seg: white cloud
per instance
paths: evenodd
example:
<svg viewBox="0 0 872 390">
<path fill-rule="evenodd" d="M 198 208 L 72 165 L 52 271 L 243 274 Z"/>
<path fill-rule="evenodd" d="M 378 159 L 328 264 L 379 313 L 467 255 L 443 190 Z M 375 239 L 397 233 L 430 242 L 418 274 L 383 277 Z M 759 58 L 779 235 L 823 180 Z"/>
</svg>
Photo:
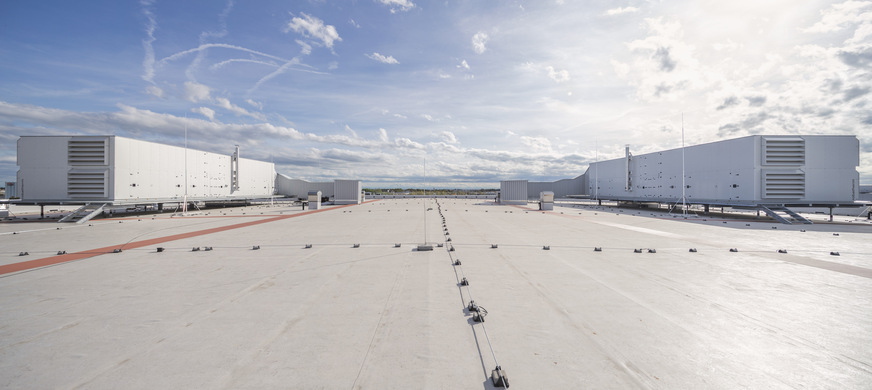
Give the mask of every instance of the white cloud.
<svg viewBox="0 0 872 390">
<path fill-rule="evenodd" d="M 249 98 L 245 100 L 248 104 L 258 109 L 258 110 L 262 110 L 263 108 L 263 104 L 260 102 L 254 101 L 254 100 Z"/>
<path fill-rule="evenodd" d="M 215 98 L 216 106 L 223 108 L 236 114 L 251 117 L 260 120 L 265 121 L 266 117 L 260 113 L 252 113 L 237 105 L 232 104 L 227 98 Z"/>
<path fill-rule="evenodd" d="M 822 16 L 821 20 L 803 31 L 814 33 L 822 33 L 838 31 L 843 29 L 862 20 L 868 21 L 872 21 L 872 2 L 862 1 L 848 1 L 838 4 L 834 4 L 828 9 L 821 11 Z"/>
<path fill-rule="evenodd" d="M 301 46 L 301 54 L 306 55 L 307 55 L 311 54 L 312 50 L 312 46 L 305 42 L 301 40 L 298 39 L 294 41 Z"/>
<path fill-rule="evenodd" d="M 521 140 L 523 144 L 538 152 L 551 152 L 552 150 L 551 142 L 547 138 L 543 137 L 538 137 L 520 136 Z"/>
<path fill-rule="evenodd" d="M 210 89 L 208 86 L 194 82 L 189 81 L 184 83 L 184 92 L 183 99 L 193 102 L 210 101 L 211 99 L 210 93 Z"/>
<path fill-rule="evenodd" d="M 390 56 L 385 56 L 376 52 L 375 52 L 371 54 L 365 54 L 365 56 L 376 61 L 387 64 L 399 64 L 399 63 L 394 57 Z"/>
<path fill-rule="evenodd" d="M 407 138 L 397 138 L 394 142 L 396 146 L 404 148 L 419 149 L 425 149 L 424 145 Z"/>
<path fill-rule="evenodd" d="M 425 119 L 432 122 L 435 121 L 434 117 L 428 114 L 424 114 L 420 115 Z"/>
<path fill-rule="evenodd" d="M 290 22 L 286 26 L 284 31 L 287 32 L 292 30 L 306 37 L 311 38 L 329 48 L 333 47 L 334 42 L 342 40 L 334 26 L 325 24 L 324 21 L 316 17 L 311 16 L 304 13 L 300 13 L 301 17 L 294 16 Z"/>
<path fill-rule="evenodd" d="M 196 108 L 192 108 L 191 111 L 192 112 L 200 114 L 206 117 L 211 121 L 214 121 L 215 111 L 207 107 L 198 107 Z"/>
<path fill-rule="evenodd" d="M 395 13 L 399 10 L 400 11 L 408 11 L 416 6 L 412 1 L 408 0 L 378 0 L 381 4 L 388 5 L 391 9 L 391 13 Z"/>
<path fill-rule="evenodd" d="M 349 19 L 349 24 L 350 24 L 356 28 L 360 28 L 360 24 L 358 23 L 353 19 Z"/>
<path fill-rule="evenodd" d="M 630 13 L 634 13 L 639 11 L 639 9 L 635 7 L 630 6 L 626 7 L 621 7 L 607 10 L 604 14 L 610 16 Z"/>
<path fill-rule="evenodd" d="M 628 81 L 637 88 L 637 96 L 645 101 L 660 100 L 673 100 L 689 91 L 703 86 L 706 82 L 704 72 L 701 72 L 699 62 L 695 56 L 695 48 L 684 40 L 681 24 L 676 21 L 664 21 L 660 18 L 645 19 L 651 35 L 643 39 L 638 39 L 625 44 L 634 58 L 630 63 L 613 62 L 617 74 Z"/>
<path fill-rule="evenodd" d="M 443 131 L 441 134 L 442 139 L 447 143 L 451 144 L 455 144 L 459 142 L 458 141 L 454 133 L 450 131 Z"/>
<path fill-rule="evenodd" d="M 470 70 L 470 67 L 466 60 L 462 60 L 461 64 L 457 65 L 457 67 L 461 69 Z"/>
<path fill-rule="evenodd" d="M 159 98 L 163 98 L 164 96 L 164 91 L 160 88 L 154 85 L 150 85 L 145 88 L 146 93 L 155 96 Z"/>
<path fill-rule="evenodd" d="M 551 66 L 549 66 L 546 68 L 548 72 L 548 76 L 556 82 L 559 83 L 565 82 L 570 80 L 570 76 L 568 70 L 563 70 L 557 71 Z"/>
<path fill-rule="evenodd" d="M 486 50 L 486 44 L 489 38 L 485 32 L 477 32 L 472 38 L 472 43 L 474 51 L 478 54 L 483 54 Z"/>
</svg>

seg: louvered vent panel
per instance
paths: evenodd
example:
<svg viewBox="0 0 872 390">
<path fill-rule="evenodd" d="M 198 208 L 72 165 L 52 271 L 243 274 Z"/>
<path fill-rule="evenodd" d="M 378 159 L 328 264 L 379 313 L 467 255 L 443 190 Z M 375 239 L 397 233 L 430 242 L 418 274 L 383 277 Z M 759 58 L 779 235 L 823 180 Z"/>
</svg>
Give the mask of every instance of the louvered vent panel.
<svg viewBox="0 0 872 390">
<path fill-rule="evenodd" d="M 764 165 L 773 165 L 800 166 L 805 164 L 805 146 L 804 139 L 796 137 L 781 137 L 777 138 L 763 138 Z"/>
<path fill-rule="evenodd" d="M 796 171 L 772 171 L 764 172 L 764 198 L 778 198 L 797 199 L 805 197 L 805 177 L 804 172 L 798 170 Z"/>
<path fill-rule="evenodd" d="M 107 145 L 106 139 L 92 139 L 88 140 L 78 139 L 73 139 L 68 142 L 68 161 L 69 165 L 107 165 L 106 153 Z"/>
<path fill-rule="evenodd" d="M 67 189 L 68 196 L 72 198 L 103 198 L 107 197 L 106 184 L 106 170 L 72 170 L 68 172 Z"/>
</svg>

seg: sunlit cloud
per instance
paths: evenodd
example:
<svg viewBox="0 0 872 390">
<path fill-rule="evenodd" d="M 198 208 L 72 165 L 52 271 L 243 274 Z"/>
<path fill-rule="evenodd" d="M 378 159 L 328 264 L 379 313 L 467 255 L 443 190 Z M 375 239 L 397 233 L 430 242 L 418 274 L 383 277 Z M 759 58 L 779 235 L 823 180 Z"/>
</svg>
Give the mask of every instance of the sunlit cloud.
<svg viewBox="0 0 872 390">
<path fill-rule="evenodd" d="M 342 41 L 335 27 L 331 25 L 326 25 L 323 20 L 300 12 L 301 17 L 293 16 L 290 22 L 285 26 L 284 32 L 294 31 L 305 37 L 309 38 L 329 48 L 333 47 L 334 42 Z"/>
<path fill-rule="evenodd" d="M 378 62 L 384 63 L 387 64 L 399 64 L 399 62 L 392 56 L 385 56 L 379 53 L 375 52 L 371 54 L 366 54 L 366 58 L 367 57 Z"/>
</svg>

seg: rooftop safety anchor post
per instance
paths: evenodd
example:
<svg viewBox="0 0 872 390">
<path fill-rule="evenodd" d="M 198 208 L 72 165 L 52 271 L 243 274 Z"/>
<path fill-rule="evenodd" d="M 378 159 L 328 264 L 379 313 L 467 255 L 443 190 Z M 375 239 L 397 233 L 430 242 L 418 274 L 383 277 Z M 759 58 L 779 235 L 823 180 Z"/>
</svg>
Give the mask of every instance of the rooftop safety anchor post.
<svg viewBox="0 0 872 390">
<path fill-rule="evenodd" d="M 492 372 L 492 382 L 495 387 L 499 387 L 508 388 L 509 384 L 507 376 L 505 371 L 498 364 Z"/>
<path fill-rule="evenodd" d="M 460 283 L 461 286 L 468 286 L 469 284 L 469 283 L 466 277 L 463 277 Z"/>
</svg>

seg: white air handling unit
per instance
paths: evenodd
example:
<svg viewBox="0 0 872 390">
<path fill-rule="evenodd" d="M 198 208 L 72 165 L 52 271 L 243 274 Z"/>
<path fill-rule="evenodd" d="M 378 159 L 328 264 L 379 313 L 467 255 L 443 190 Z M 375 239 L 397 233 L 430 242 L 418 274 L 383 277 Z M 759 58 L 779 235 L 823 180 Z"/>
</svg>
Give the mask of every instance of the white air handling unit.
<svg viewBox="0 0 872 390">
<path fill-rule="evenodd" d="M 859 140 L 854 136 L 807 135 L 795 136 L 771 135 L 751 136 L 645 154 L 634 155 L 627 149 L 625 157 L 591 164 L 587 172 L 587 194 L 597 194 L 599 199 L 641 202 L 681 202 L 718 205 L 787 205 L 800 206 L 850 204 L 858 199 L 859 175 L 856 168 L 859 164 Z"/>
<path fill-rule="evenodd" d="M 274 164 L 250 159 L 238 158 L 238 154 L 225 155 L 115 136 L 21 136 L 18 141 L 18 162 L 19 169 L 16 186 L 23 202 L 50 202 L 132 204 L 191 201 L 247 199 L 273 196 L 276 177 Z"/>
</svg>

